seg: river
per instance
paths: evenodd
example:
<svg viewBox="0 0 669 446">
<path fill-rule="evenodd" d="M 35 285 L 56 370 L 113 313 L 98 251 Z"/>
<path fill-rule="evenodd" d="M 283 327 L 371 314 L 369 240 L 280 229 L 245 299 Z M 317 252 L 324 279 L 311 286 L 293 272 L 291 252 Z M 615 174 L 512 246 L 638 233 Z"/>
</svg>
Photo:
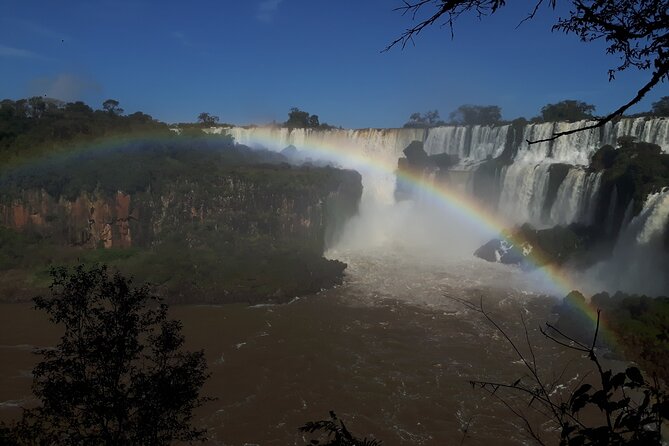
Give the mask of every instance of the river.
<svg viewBox="0 0 669 446">
<path fill-rule="evenodd" d="M 325 418 L 334 409 L 356 435 L 380 438 L 386 445 L 522 444 L 525 439 L 518 420 L 493 397 L 469 385 L 469 379 L 512 380 L 522 375 L 524 369 L 500 335 L 476 313 L 449 297 L 454 296 L 482 303 L 523 347 L 525 343 L 520 314 L 525 318 L 539 361 L 550 376 L 566 355 L 542 338 L 536 329 L 548 319 L 555 300 L 530 290 L 529 276 L 513 268 L 477 260 L 456 260 L 422 257 L 397 249 L 380 252 L 341 251 L 330 253 L 350 263 L 344 285 L 282 305 L 255 306 L 235 305 L 213 306 L 188 305 L 172 307 L 171 316 L 182 321 L 189 349 L 205 349 L 211 375 L 202 392 L 217 399 L 197 410 L 196 424 L 208 426 L 211 444 L 305 445 L 297 428 L 307 421 Z M 31 404 L 30 371 L 38 358 L 31 351 L 37 346 L 54 345 L 59 331 L 27 304 L 5 304 L 0 312 L 0 418 L 7 420 L 19 413 L 16 405 Z"/>
</svg>

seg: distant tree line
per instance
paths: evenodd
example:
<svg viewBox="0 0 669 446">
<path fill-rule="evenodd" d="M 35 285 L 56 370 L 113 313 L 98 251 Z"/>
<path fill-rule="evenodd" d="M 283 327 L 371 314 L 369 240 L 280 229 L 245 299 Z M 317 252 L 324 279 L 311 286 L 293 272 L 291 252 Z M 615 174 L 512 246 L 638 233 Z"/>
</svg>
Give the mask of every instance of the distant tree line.
<svg viewBox="0 0 669 446">
<path fill-rule="evenodd" d="M 327 123 L 320 123 L 319 116 L 314 114 L 311 114 L 296 107 L 292 107 L 289 112 L 287 121 L 283 125 L 289 128 L 301 128 L 326 129 L 324 130 L 335 128 Z"/>
<path fill-rule="evenodd" d="M 412 113 L 403 127 L 408 128 L 426 128 L 447 125 L 489 125 L 502 124 L 501 107 L 494 105 L 476 105 L 466 104 L 460 106 L 450 114 L 447 122 L 440 119 L 438 110 L 434 110 L 423 113 Z M 547 104 L 541 108 L 540 114 L 529 121 L 533 122 L 572 122 L 590 119 L 596 119 L 595 113 L 595 106 L 582 101 L 569 99 L 552 104 Z M 665 96 L 653 103 L 649 112 L 641 113 L 633 116 L 669 117 L 669 96 Z"/>
<path fill-rule="evenodd" d="M 72 147 L 75 143 L 113 135 L 141 133 L 158 131 L 169 132 L 167 125 L 142 112 L 125 115 L 117 100 L 109 99 L 102 103 L 102 108 L 95 110 L 83 102 L 66 102 L 37 96 L 32 98 L 16 100 L 5 99 L 0 102 L 0 166 L 34 156 L 47 151 L 56 151 L 60 149 Z"/>
</svg>

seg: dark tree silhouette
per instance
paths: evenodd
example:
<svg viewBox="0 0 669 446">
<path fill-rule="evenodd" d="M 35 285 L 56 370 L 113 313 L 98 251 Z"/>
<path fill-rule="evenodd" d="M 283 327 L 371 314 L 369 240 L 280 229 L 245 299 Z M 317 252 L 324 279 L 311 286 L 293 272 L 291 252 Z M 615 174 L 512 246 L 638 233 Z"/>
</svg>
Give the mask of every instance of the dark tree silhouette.
<svg viewBox="0 0 669 446">
<path fill-rule="evenodd" d="M 205 112 L 203 112 L 198 115 L 198 123 L 199 123 L 204 126 L 212 126 L 216 125 L 219 121 L 219 117 Z"/>
<path fill-rule="evenodd" d="M 41 403 L 37 408 L 24 411 L 24 417 L 14 430 L 20 444 L 119 445 L 165 445 L 177 441 L 203 440 L 205 432 L 192 426 L 192 411 L 205 401 L 199 394 L 202 385 L 208 376 L 203 352 L 184 352 L 180 322 L 167 320 L 167 307 L 151 294 L 147 286 L 133 287 L 131 281 L 117 273 L 110 277 L 105 266 L 88 269 L 80 266 L 73 271 L 60 267 L 52 270 L 51 297 L 36 297 L 36 308 L 46 311 L 51 321 L 63 327 L 64 333 L 56 348 L 41 350 L 43 359 L 34 369 L 33 391 Z"/>
<path fill-rule="evenodd" d="M 440 119 L 439 110 L 431 110 L 433 111 L 428 111 L 422 114 L 418 112 L 411 114 L 407 123 L 405 123 L 403 127 L 408 128 L 426 128 L 440 126 L 445 125 L 445 122 Z"/>
<path fill-rule="evenodd" d="M 379 446 L 383 443 L 375 439 L 359 438 L 355 437 L 347 428 L 342 420 L 338 419 L 337 415 L 332 411 L 329 412 L 330 418 L 326 420 L 322 420 L 313 422 L 309 422 L 298 429 L 302 432 L 314 434 L 315 433 L 320 433 L 321 439 L 314 439 L 310 440 L 309 444 L 315 446 Z"/>
<path fill-rule="evenodd" d="M 573 100 L 564 100 L 554 104 L 548 104 L 543 107 L 542 106 L 540 119 L 545 122 L 558 121 L 568 121 L 572 122 L 587 119 L 592 119 L 595 106 L 581 101 Z"/>
<path fill-rule="evenodd" d="M 123 114 L 124 110 L 123 109 L 119 107 L 119 101 L 112 99 L 108 99 L 104 101 L 102 105 L 104 110 L 111 115 L 119 115 Z"/>
<path fill-rule="evenodd" d="M 593 445 L 603 446 L 622 445 L 662 445 L 662 425 L 669 420 L 669 397 L 656 377 L 648 380 L 636 367 L 628 367 L 625 371 L 616 373 L 611 370 L 605 370 L 597 354 L 597 342 L 600 325 L 600 314 L 599 310 L 592 341 L 587 345 L 550 324 L 540 330 L 545 337 L 564 348 L 585 355 L 592 363 L 593 371 L 582 371 L 580 381 L 564 394 L 559 390 L 565 386 L 559 379 L 565 375 L 565 370 L 556 373 L 558 378 L 552 381 L 545 379 L 531 343 L 525 320 L 521 318 L 525 329 L 526 353 L 522 352 L 519 344 L 515 342 L 484 308 L 482 299 L 478 305 L 463 299 L 450 297 L 471 310 L 481 314 L 505 339 L 525 369 L 525 373 L 513 382 L 505 382 L 470 380 L 472 387 L 482 389 L 498 400 L 523 422 L 526 432 L 540 445 L 546 444 L 540 433 L 533 424 L 527 411 L 537 413 L 555 426 L 560 433 L 560 446 Z M 505 395 L 505 390 L 526 397 L 525 409 L 512 405 Z M 593 417 L 592 413 L 600 413 L 600 418 Z"/>
<path fill-rule="evenodd" d="M 652 115 L 669 117 L 669 96 L 664 96 L 658 101 L 653 103 L 651 111 Z"/>
<path fill-rule="evenodd" d="M 493 125 L 499 123 L 501 120 L 501 107 L 492 105 L 488 106 L 472 105 L 462 105 L 448 116 L 452 123 L 460 125 Z"/>
<path fill-rule="evenodd" d="M 592 124 L 579 129 L 555 133 L 552 137 L 530 143 L 554 140 L 559 137 L 588 129 L 600 127 L 617 117 L 621 116 L 632 106 L 637 103 L 651 90 L 662 82 L 669 80 L 669 0 L 642 0 L 630 1 L 608 0 L 562 0 L 570 5 L 568 16 L 557 18 L 552 30 L 577 35 L 583 43 L 598 40 L 605 41 L 608 45 L 606 53 L 620 57 L 620 64 L 609 70 L 609 80 L 613 80 L 616 73 L 631 68 L 651 72 L 646 82 L 630 100 L 605 116 L 599 118 Z M 506 0 L 404 0 L 404 5 L 395 9 L 411 16 L 415 20 L 422 11 L 427 11 L 426 17 L 407 29 L 386 47 L 386 51 L 398 45 L 403 48 L 426 28 L 437 23 L 448 26 L 454 36 L 454 24 L 461 15 L 472 14 L 480 18 L 493 14 L 506 5 Z M 529 14 L 520 21 L 531 20 L 542 6 L 555 9 L 559 0 L 536 0 L 530 4 Z"/>
</svg>

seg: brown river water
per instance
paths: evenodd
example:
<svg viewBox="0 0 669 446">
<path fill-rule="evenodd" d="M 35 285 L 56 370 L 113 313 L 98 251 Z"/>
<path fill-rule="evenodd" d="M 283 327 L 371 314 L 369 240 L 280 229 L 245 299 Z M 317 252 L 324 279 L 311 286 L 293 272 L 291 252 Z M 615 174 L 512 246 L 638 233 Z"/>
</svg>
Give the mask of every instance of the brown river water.
<svg viewBox="0 0 669 446">
<path fill-rule="evenodd" d="M 440 261 L 412 258 L 403 255 L 338 254 L 350 264 L 344 285 L 282 305 L 249 307 L 244 305 L 205 306 L 189 305 L 172 307 L 171 316 L 182 321 L 189 349 L 205 349 L 211 375 L 202 392 L 217 399 L 197 410 L 196 422 L 209 427 L 210 444 L 305 445 L 305 440 L 297 428 L 307 421 L 326 418 L 329 410 L 335 410 L 357 436 L 374 436 L 388 445 L 518 445 L 528 441 L 519 428 L 521 423 L 494 398 L 468 384 L 469 379 L 514 380 L 524 372 L 505 340 L 480 316 L 447 296 L 455 296 L 477 302 L 482 298 L 485 306 L 522 346 L 524 342 L 521 315 L 525 318 L 539 360 L 550 375 L 568 356 L 542 338 L 536 328 L 550 317 L 555 300 L 528 290 L 527 276 L 512 268 L 473 259 L 468 261 Z M 31 370 L 38 358 L 31 351 L 37 346 L 54 345 L 59 332 L 28 304 L 8 304 L 0 306 L 0 419 L 8 420 L 20 413 L 18 406 L 31 403 Z"/>
</svg>

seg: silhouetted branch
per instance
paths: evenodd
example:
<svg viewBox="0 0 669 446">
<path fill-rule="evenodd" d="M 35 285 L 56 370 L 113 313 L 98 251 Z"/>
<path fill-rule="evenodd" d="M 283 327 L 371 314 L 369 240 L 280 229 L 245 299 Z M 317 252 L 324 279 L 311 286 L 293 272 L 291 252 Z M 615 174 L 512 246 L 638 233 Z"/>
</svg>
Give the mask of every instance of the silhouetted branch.
<svg viewBox="0 0 669 446">
<path fill-rule="evenodd" d="M 582 131 L 598 128 L 603 126 L 614 119 L 623 115 L 629 108 L 638 103 L 644 98 L 646 94 L 666 77 L 669 76 L 669 61 L 658 64 L 658 69 L 653 75 L 650 81 L 643 86 L 632 99 L 618 109 L 602 118 L 598 118 L 594 124 L 589 125 L 576 129 L 555 133 L 551 137 L 534 141 L 526 140 L 529 145 L 553 141 L 560 137 L 576 133 Z"/>
</svg>

